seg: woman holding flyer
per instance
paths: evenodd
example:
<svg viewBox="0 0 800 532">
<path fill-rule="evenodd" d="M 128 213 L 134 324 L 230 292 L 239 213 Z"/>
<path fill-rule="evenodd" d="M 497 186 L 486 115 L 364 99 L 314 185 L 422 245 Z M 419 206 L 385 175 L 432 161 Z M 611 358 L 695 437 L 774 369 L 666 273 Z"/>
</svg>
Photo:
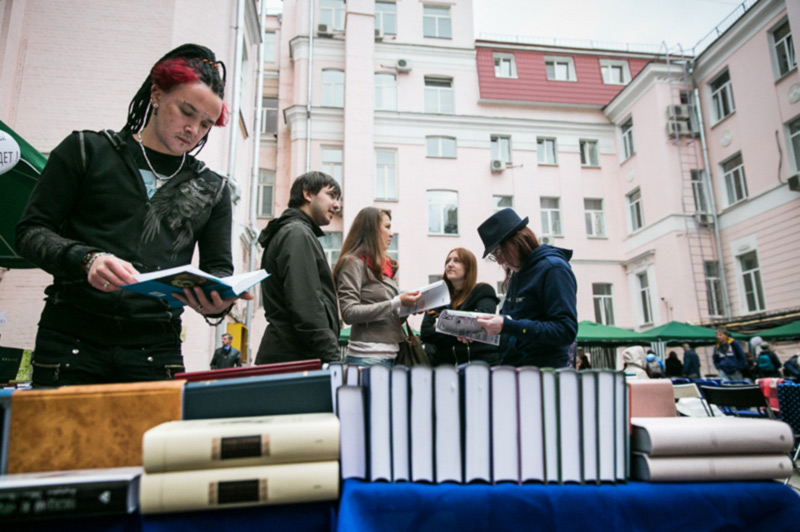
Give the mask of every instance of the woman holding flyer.
<svg viewBox="0 0 800 532">
<path fill-rule="evenodd" d="M 400 294 L 396 279 L 398 265 L 387 253 L 393 234 L 391 227 L 391 211 L 367 206 L 358 213 L 343 244 L 339 258 L 333 270 L 334 281 L 337 289 L 340 308 L 343 320 L 352 326 L 345 362 L 364 366 L 378 363 L 391 366 L 398 353 L 400 342 L 404 339 L 402 328 L 403 321 L 400 317 L 401 307 L 414 307 L 420 298 L 419 291 Z"/>
<path fill-rule="evenodd" d="M 568 366 L 568 349 L 577 336 L 576 279 L 568 262 L 572 255 L 572 251 L 540 244 L 532 231 L 527 226 L 529 218 L 522 219 L 509 207 L 495 213 L 478 227 L 478 231 L 485 247 L 483 257 L 495 261 L 506 270 L 506 297 L 500 314 L 478 318 L 478 322 L 490 335 L 501 334 L 500 352 L 503 364 L 560 368 Z"/>
<path fill-rule="evenodd" d="M 488 314 L 495 314 L 499 301 L 493 288 L 485 283 L 477 283 L 477 261 L 473 253 L 464 248 L 455 248 L 448 253 L 442 278 L 449 289 L 451 304 L 428 311 L 424 316 L 420 331 L 420 337 L 425 343 L 432 365 L 445 364 L 452 364 L 456 365 L 473 361 L 482 360 L 494 365 L 500 361 L 497 346 L 479 342 L 467 343 L 461 342 L 454 336 L 436 332 L 436 321 L 443 310 L 447 309 Z"/>
</svg>

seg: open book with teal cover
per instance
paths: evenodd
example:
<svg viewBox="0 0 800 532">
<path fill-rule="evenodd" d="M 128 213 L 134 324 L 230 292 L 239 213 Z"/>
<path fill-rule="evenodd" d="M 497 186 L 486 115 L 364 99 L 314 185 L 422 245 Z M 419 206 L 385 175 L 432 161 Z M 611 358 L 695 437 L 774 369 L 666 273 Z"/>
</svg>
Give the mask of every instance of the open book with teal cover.
<svg viewBox="0 0 800 532">
<path fill-rule="evenodd" d="M 177 293 L 183 295 L 184 288 L 192 289 L 197 286 L 201 287 L 209 299 L 211 291 L 217 291 L 222 299 L 227 299 L 237 297 L 256 284 L 270 276 L 264 269 L 221 278 L 216 277 L 190 265 L 186 265 L 173 268 L 135 275 L 138 282 L 121 286 L 121 289 L 163 299 L 173 308 L 182 307 L 183 303 L 172 294 Z"/>
</svg>

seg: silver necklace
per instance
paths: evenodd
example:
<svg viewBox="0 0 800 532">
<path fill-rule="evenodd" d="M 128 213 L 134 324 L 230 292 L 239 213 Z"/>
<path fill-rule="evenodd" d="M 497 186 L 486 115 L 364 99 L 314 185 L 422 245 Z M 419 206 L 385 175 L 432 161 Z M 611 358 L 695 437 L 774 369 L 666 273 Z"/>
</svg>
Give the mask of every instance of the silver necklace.
<svg viewBox="0 0 800 532">
<path fill-rule="evenodd" d="M 157 180 L 163 181 L 167 181 L 177 175 L 181 170 L 184 164 L 186 156 L 185 152 L 183 153 L 180 165 L 174 173 L 167 177 L 162 176 L 156 172 L 154 168 L 147 157 L 146 152 L 141 135 L 141 129 L 137 134 L 137 140 L 139 144 L 144 158 L 147 165 Z"/>
</svg>

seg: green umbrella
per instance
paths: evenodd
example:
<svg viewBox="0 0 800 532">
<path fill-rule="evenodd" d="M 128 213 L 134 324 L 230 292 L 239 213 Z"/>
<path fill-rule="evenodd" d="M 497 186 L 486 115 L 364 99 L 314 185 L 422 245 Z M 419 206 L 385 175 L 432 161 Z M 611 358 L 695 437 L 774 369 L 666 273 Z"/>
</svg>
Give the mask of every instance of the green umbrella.
<svg viewBox="0 0 800 532">
<path fill-rule="evenodd" d="M 799 320 L 766 330 L 756 334 L 764 340 L 780 341 L 783 340 L 800 340 L 800 320 Z"/>
<path fill-rule="evenodd" d="M 39 152 L 13 131 L 4 123 L 0 120 L 0 131 L 4 132 L 16 141 L 20 152 L 20 158 L 12 168 L 4 173 L 0 173 L 0 196 L 3 200 L 3 207 L 0 211 L 0 267 L 11 268 L 32 268 L 36 267 L 17 254 L 14 246 L 15 238 L 15 228 L 21 216 L 30 195 L 46 162 L 46 157 Z M 2 144 L 10 144 L 8 141 Z"/>
<path fill-rule="evenodd" d="M 643 332 L 643 335 L 653 341 L 661 341 L 665 342 L 669 345 L 679 345 L 683 343 L 688 343 L 694 345 L 708 345 L 717 344 L 716 331 L 713 329 L 675 321 L 672 321 L 662 325 Z M 736 333 L 731 335 L 738 339 L 746 339 L 747 336 Z"/>
<path fill-rule="evenodd" d="M 589 321 L 581 321 L 578 325 L 577 343 L 580 345 L 609 346 L 638 345 L 649 345 L 652 341 L 643 334 L 611 326 L 604 325 Z"/>
</svg>

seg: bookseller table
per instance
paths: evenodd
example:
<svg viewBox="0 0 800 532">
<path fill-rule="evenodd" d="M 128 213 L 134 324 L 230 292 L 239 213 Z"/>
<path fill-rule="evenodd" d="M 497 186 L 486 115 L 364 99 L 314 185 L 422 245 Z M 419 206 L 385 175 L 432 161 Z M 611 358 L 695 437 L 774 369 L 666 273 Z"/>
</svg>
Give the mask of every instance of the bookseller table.
<svg viewBox="0 0 800 532">
<path fill-rule="evenodd" d="M 456 530 L 460 532 L 497 530 L 590 531 L 716 531 L 727 530 L 783 532 L 800 530 L 800 496 L 790 487 L 776 482 L 751 482 L 664 484 L 632 482 L 626 484 L 595 486 L 561 485 L 430 485 L 407 483 L 368 483 L 348 479 L 344 484 L 339 508 L 338 531 L 427 531 Z"/>
</svg>

